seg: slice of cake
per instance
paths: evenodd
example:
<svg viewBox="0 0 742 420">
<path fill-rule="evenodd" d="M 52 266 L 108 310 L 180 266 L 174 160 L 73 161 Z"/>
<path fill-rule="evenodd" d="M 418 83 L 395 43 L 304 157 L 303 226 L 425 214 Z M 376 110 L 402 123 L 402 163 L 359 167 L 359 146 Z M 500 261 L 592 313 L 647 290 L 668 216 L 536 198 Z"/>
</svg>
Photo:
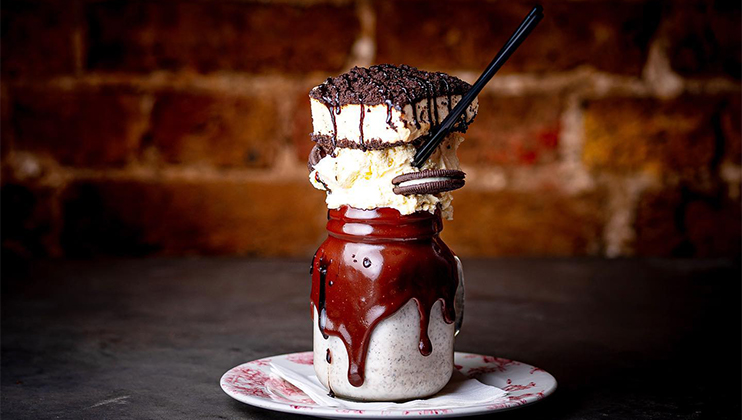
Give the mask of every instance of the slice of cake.
<svg viewBox="0 0 742 420">
<path fill-rule="evenodd" d="M 385 64 L 364 68 L 355 67 L 347 73 L 327 80 L 310 91 L 311 108 L 314 128 L 311 138 L 317 143 L 309 156 L 310 180 L 315 187 L 327 192 L 327 206 L 333 210 L 345 205 L 361 209 L 388 207 L 396 209 L 404 215 L 418 211 L 441 212 L 444 217 L 450 218 L 452 214 L 450 191 L 464 186 L 464 174 L 460 169 L 456 151 L 463 139 L 461 135 L 476 116 L 478 104 L 475 99 L 438 148 L 419 169 L 412 165 L 416 150 L 442 122 L 471 86 L 458 78 L 442 73 L 427 72 L 408 66 L 396 66 Z"/>
<path fill-rule="evenodd" d="M 327 80 L 310 91 L 313 128 L 312 139 L 326 148 L 330 145 L 340 147 L 366 149 L 379 149 L 422 140 L 429 133 L 431 128 L 439 125 L 462 97 L 471 87 L 468 83 L 447 74 L 426 72 L 406 65 L 398 66 L 384 64 L 363 68 L 355 67 L 347 73 Z M 464 132 L 477 114 L 478 104 L 475 100 L 454 127 L 453 131 Z"/>
</svg>

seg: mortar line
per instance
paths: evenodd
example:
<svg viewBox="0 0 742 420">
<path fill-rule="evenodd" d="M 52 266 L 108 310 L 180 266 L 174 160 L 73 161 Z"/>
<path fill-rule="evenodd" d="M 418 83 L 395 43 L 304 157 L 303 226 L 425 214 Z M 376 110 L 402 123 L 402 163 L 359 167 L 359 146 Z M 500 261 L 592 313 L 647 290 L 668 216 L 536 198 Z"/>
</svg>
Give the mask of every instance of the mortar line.
<svg viewBox="0 0 742 420">
<path fill-rule="evenodd" d="M 237 94 L 269 92 L 280 86 L 294 86 L 309 80 L 321 81 L 326 77 L 326 72 L 312 72 L 300 75 L 272 74 L 267 75 L 225 72 L 202 74 L 183 72 L 156 71 L 145 75 L 128 74 L 86 73 L 80 76 L 59 76 L 42 79 L 23 78 L 3 81 L 15 88 L 53 88 L 65 90 L 85 88 L 117 87 L 147 91 L 168 90 L 182 91 L 191 90 L 202 91 L 206 93 Z M 546 75 L 524 74 L 503 75 L 493 79 L 485 88 L 483 92 L 505 96 L 572 93 L 577 92 L 588 98 L 617 97 L 643 97 L 668 98 L 668 92 L 658 88 L 645 78 L 624 76 L 584 69 L 564 72 L 554 72 Z M 673 96 L 684 93 L 699 94 L 715 94 L 738 93 L 742 87 L 740 83 L 726 78 L 716 77 L 701 79 L 697 78 L 679 79 L 684 87 L 680 90 L 672 92 Z M 451 73 L 468 80 L 473 73 L 465 71 L 452 71 Z M 372 58 L 365 57 L 364 61 L 371 62 Z"/>
</svg>

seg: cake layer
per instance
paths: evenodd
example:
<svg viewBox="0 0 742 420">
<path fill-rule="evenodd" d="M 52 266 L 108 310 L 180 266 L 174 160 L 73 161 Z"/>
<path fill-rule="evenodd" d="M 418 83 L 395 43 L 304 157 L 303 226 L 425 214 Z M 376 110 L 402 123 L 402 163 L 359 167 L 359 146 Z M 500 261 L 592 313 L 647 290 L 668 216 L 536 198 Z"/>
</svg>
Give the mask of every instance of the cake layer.
<svg viewBox="0 0 742 420">
<path fill-rule="evenodd" d="M 348 104 L 337 107 L 328 106 L 317 99 L 311 98 L 311 109 L 313 121 L 312 139 L 330 150 L 335 147 L 370 149 L 379 149 L 413 142 L 428 135 L 432 127 L 438 126 L 461 99 L 461 94 L 424 99 L 413 104 L 407 104 L 397 108 L 388 104 L 372 105 Z M 454 126 L 452 131 L 465 133 L 468 126 L 474 119 L 478 110 L 478 103 L 476 99 Z"/>
<path fill-rule="evenodd" d="M 323 148 L 332 150 L 336 147 L 368 149 L 378 149 L 412 142 L 426 135 L 444 120 L 471 86 L 462 80 L 444 73 L 423 71 L 406 65 L 397 66 L 382 64 L 367 68 L 355 67 L 348 72 L 327 80 L 310 91 L 313 130 L 312 137 L 315 141 L 327 143 Z M 452 130 L 464 133 L 476 115 L 478 105 L 476 99 L 466 110 Z"/>
</svg>

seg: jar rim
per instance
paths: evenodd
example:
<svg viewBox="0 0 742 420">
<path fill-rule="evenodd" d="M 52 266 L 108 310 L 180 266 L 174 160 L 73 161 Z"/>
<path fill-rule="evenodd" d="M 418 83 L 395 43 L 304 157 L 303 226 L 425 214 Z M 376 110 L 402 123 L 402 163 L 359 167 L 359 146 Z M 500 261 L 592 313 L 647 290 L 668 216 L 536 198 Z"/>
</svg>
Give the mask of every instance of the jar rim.
<svg viewBox="0 0 742 420">
<path fill-rule="evenodd" d="M 440 210 L 433 213 L 426 211 L 421 211 L 408 215 L 402 215 L 398 210 L 391 208 L 379 208 L 368 210 L 359 209 L 348 206 L 343 206 L 338 209 L 329 209 L 328 214 L 328 220 L 327 227 L 328 233 L 332 236 L 348 240 L 359 240 L 374 242 L 385 241 L 414 240 L 435 237 L 442 229 L 442 220 Z"/>
</svg>

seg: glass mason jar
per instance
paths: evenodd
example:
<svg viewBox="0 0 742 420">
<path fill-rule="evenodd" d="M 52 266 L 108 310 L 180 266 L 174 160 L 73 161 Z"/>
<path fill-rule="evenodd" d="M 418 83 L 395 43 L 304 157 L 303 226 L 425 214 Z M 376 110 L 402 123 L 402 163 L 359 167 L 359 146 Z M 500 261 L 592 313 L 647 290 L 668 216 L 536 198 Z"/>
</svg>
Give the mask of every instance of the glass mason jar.
<svg viewBox="0 0 742 420">
<path fill-rule="evenodd" d="M 312 264 L 312 287 L 311 296 L 314 331 L 314 366 L 318 379 L 330 390 L 330 394 L 358 400 L 377 401 L 405 400 L 433 395 L 446 385 L 452 373 L 454 337 L 460 327 L 463 316 L 463 278 L 460 261 L 438 236 L 443 227 L 440 212 L 434 214 L 424 211 L 404 216 L 394 209 L 361 210 L 345 206 L 328 212 L 327 237 L 315 254 Z"/>
</svg>

